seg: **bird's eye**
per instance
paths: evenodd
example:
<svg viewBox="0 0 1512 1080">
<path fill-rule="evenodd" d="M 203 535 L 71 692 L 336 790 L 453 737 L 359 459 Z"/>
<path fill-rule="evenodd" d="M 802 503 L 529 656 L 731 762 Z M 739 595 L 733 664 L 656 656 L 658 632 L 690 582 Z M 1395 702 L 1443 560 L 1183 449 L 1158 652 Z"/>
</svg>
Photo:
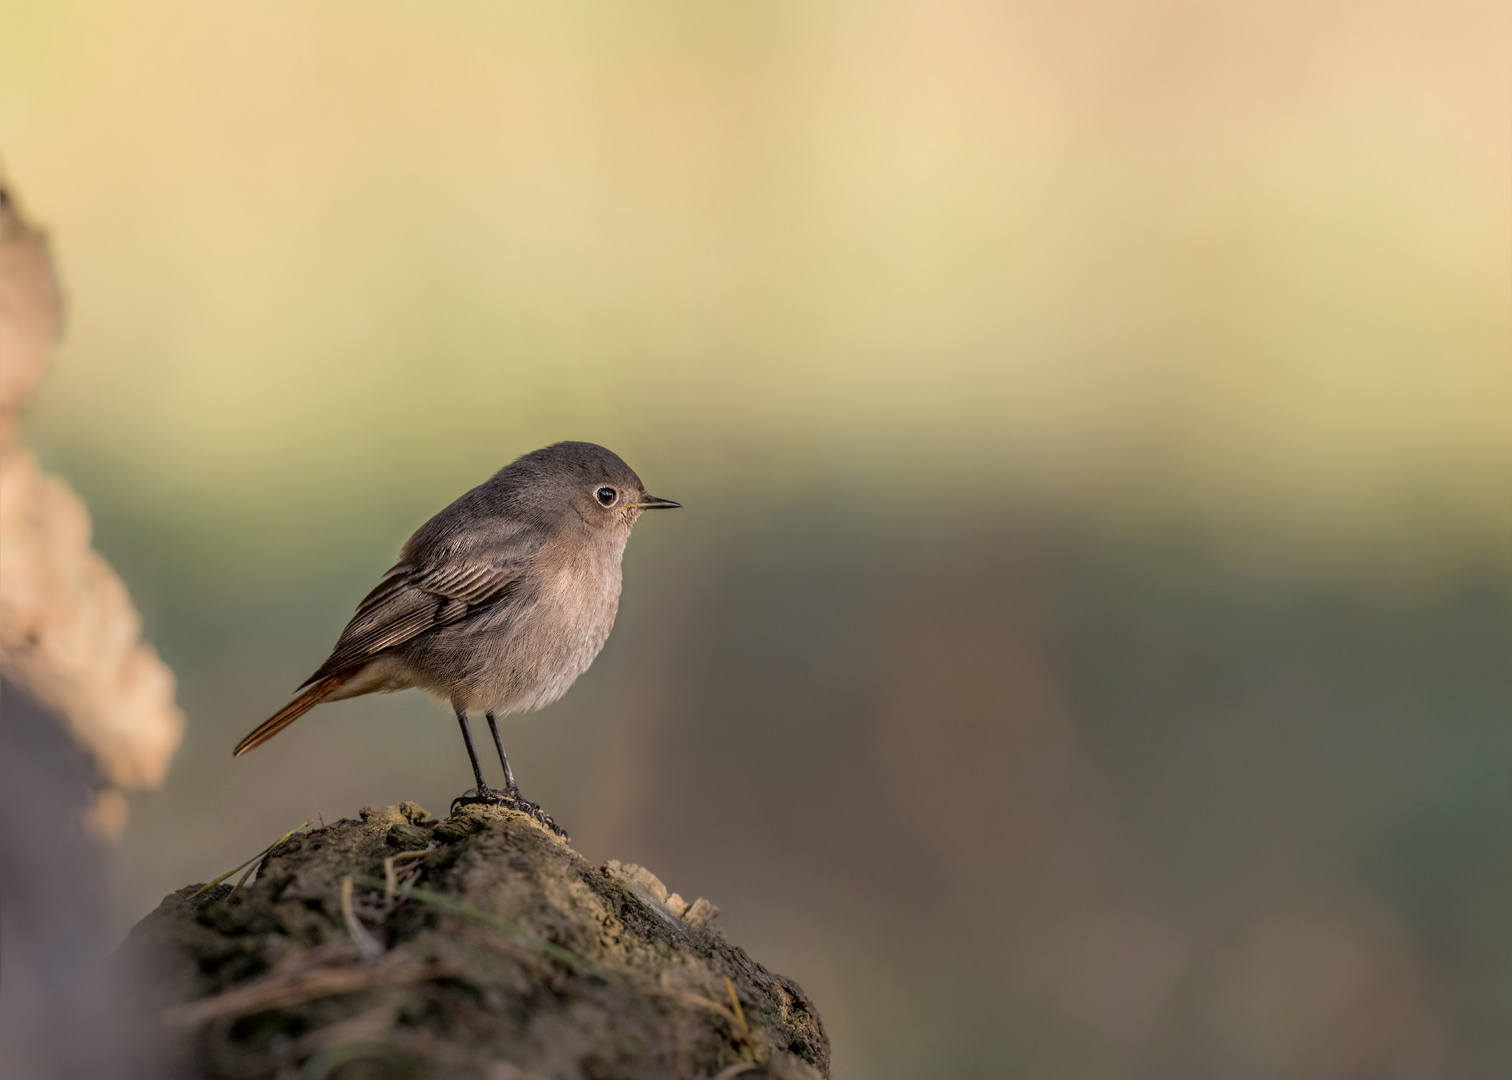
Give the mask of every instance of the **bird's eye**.
<svg viewBox="0 0 1512 1080">
<path fill-rule="evenodd" d="M 606 486 L 597 489 L 594 495 L 603 506 L 607 507 L 613 504 L 617 498 L 618 493 L 614 488 Z"/>
</svg>

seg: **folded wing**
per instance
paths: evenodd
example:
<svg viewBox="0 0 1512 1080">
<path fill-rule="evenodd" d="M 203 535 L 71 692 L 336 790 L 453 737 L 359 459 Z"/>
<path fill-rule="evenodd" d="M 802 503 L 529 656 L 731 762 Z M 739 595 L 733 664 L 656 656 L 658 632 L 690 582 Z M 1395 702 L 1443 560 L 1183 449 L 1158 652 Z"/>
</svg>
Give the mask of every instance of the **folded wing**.
<svg viewBox="0 0 1512 1080">
<path fill-rule="evenodd" d="M 302 685 L 309 686 L 329 676 L 359 666 L 384 651 L 504 601 L 518 585 L 528 559 L 539 543 L 522 543 L 519 537 L 515 543 L 468 552 L 451 551 L 420 566 L 402 562 L 391 569 L 358 607 L 325 663 Z"/>
</svg>

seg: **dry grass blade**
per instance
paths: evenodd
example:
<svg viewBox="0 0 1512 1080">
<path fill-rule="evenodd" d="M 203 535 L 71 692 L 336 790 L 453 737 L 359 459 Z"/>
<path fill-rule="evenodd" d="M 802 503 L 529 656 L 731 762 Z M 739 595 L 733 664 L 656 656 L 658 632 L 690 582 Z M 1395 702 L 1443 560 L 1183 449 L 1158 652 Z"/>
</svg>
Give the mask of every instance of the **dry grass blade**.
<svg viewBox="0 0 1512 1080">
<path fill-rule="evenodd" d="M 384 1006 L 376 1010 L 330 1024 L 303 1035 L 289 1043 L 277 1056 L 284 1061 L 296 1061 L 343 1044 L 380 1041 L 388 1036 L 394 1025 L 397 1011 L 391 1006 Z"/>
<path fill-rule="evenodd" d="M 700 995 L 681 993 L 674 993 L 674 997 L 686 1004 L 695 1005 L 716 1013 L 728 1021 L 736 1035 L 739 1036 L 739 1022 L 733 1012 L 727 1007 L 718 1002 Z"/>
<path fill-rule="evenodd" d="M 612 978 L 611 973 L 588 961 L 569 950 L 549 941 L 513 922 L 442 895 L 408 885 L 399 885 L 394 890 L 397 895 L 412 898 L 446 911 L 472 919 L 499 930 L 558 960 L 579 973 L 606 979 Z M 367 888 L 387 888 L 387 882 L 356 874 L 353 880 Z"/>
<path fill-rule="evenodd" d="M 359 955 L 367 961 L 382 955 L 385 951 L 384 946 L 365 928 L 357 917 L 353 908 L 353 882 L 350 874 L 342 877 L 341 892 L 341 909 L 350 936 Z"/>
<path fill-rule="evenodd" d="M 690 1005 L 694 1005 L 716 1013 L 728 1022 L 733 1036 L 740 1045 L 741 1055 L 745 1060 L 740 1065 L 753 1068 L 759 1059 L 754 1038 L 736 994 L 732 980 L 727 976 L 723 978 L 732 1004 L 728 1007 L 717 1001 L 698 995 L 676 990 L 668 986 L 664 975 L 661 992 Z"/>
<path fill-rule="evenodd" d="M 756 1064 L 751 1061 L 741 1061 L 726 1067 L 713 1077 L 712 1080 L 728 1080 L 757 1068 Z"/>
<path fill-rule="evenodd" d="M 733 1014 L 737 1029 L 737 1033 L 749 1048 L 754 1046 L 750 1029 L 748 1025 L 731 979 L 727 975 L 724 980 L 730 1000 Z"/>
<path fill-rule="evenodd" d="M 290 830 L 252 858 L 228 871 L 197 889 L 188 899 L 193 900 L 208 890 L 221 883 L 237 872 L 246 869 L 250 873 L 253 866 L 296 833 L 312 824 L 314 819 L 307 819 L 306 821 Z M 238 888 L 245 881 L 248 875 L 244 874 L 237 884 Z"/>
<path fill-rule="evenodd" d="M 161 1016 L 166 1026 L 190 1029 L 215 1019 L 289 1007 L 320 998 L 355 992 L 373 987 L 424 981 L 446 975 L 445 966 L 434 962 L 403 960 L 390 953 L 390 959 L 356 966 L 326 967 L 283 973 L 273 973 L 227 990 L 215 996 L 165 1009 Z"/>
<path fill-rule="evenodd" d="M 397 866 L 401 861 L 408 861 L 424 857 L 430 852 L 431 848 L 403 852 L 383 859 L 385 878 L 385 899 L 391 899 L 398 889 Z"/>
</svg>

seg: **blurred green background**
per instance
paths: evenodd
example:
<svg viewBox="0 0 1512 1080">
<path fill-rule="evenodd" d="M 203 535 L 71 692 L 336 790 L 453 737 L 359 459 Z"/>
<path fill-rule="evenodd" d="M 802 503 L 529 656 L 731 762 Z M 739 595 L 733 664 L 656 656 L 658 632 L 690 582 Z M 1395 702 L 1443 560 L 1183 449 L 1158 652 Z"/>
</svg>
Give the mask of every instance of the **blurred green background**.
<svg viewBox="0 0 1512 1080">
<path fill-rule="evenodd" d="M 686 510 L 642 522 L 629 548 L 620 623 L 600 660 L 560 705 L 506 726 L 516 771 L 590 858 L 644 862 L 682 894 L 715 900 L 728 936 L 811 991 L 833 1037 L 836 1078 L 1502 1077 L 1512 1071 L 1512 68 L 1507 5 L 1217 2 L 449 4 L 0 1 L 0 154 L 33 215 L 51 227 L 71 305 L 68 335 L 29 427 L 45 462 L 79 488 L 180 687 L 192 725 L 165 789 L 136 797 L 114 873 L 120 933 L 173 887 L 220 874 L 302 819 L 412 797 L 438 812 L 471 781 L 450 715 L 416 693 L 330 705 L 246 760 L 228 750 L 316 667 L 356 603 L 420 521 L 519 453 L 565 437 L 606 443 Z"/>
</svg>

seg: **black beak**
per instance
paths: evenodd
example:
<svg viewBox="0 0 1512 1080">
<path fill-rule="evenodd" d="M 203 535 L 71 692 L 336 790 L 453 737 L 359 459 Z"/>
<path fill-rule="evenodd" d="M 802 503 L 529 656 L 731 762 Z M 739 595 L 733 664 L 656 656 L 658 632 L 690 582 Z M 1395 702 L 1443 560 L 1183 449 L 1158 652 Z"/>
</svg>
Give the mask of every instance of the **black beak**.
<svg viewBox="0 0 1512 1080">
<path fill-rule="evenodd" d="M 680 508 L 682 504 L 673 501 L 647 495 L 640 500 L 627 505 L 634 507 L 646 509 Z"/>
</svg>

